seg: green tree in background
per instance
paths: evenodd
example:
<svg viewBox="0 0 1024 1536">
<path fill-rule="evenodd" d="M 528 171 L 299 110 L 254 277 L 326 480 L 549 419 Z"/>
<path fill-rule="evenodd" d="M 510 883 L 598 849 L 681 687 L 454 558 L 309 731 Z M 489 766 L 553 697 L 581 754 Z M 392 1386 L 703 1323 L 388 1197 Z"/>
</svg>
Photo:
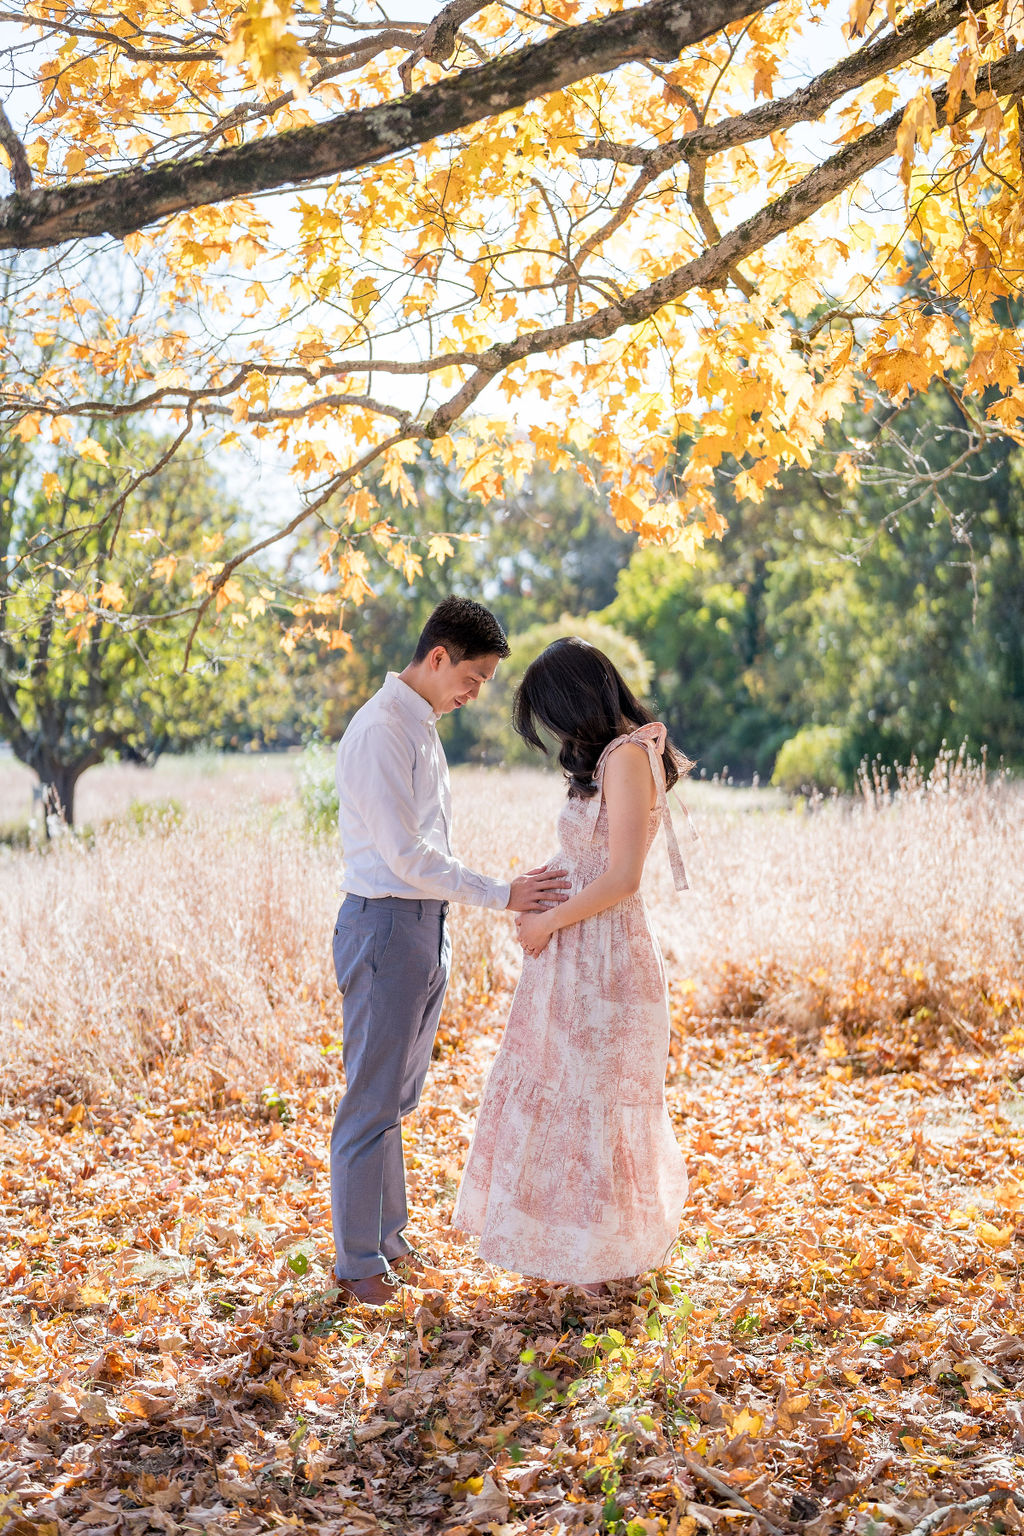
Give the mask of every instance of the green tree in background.
<svg viewBox="0 0 1024 1536">
<path fill-rule="evenodd" d="M 932 760 L 944 741 L 970 743 L 1017 763 L 1024 762 L 1024 529 L 1020 508 L 1021 456 L 999 439 L 975 456 L 969 473 L 950 474 L 959 432 L 957 409 L 942 391 L 916 400 L 875 446 L 872 466 L 854 493 L 843 493 L 838 518 L 836 483 L 805 486 L 775 544 L 764 590 L 764 694 L 794 728 L 807 723 L 843 729 L 842 767 L 848 785 L 863 757 Z"/>
<path fill-rule="evenodd" d="M 965 436 L 976 431 L 944 391 L 937 390 L 869 423 L 851 421 L 831 446 L 836 456 L 873 435 L 871 458 L 859 485 L 848 488 L 838 473 L 794 472 L 760 504 L 726 507 L 731 526 L 722 543 L 705 546 L 692 567 L 665 550 L 639 549 L 619 577 L 617 598 L 600 616 L 635 637 L 654 664 L 653 695 L 678 741 L 707 771 L 769 774 L 781 744 L 805 727 L 828 728 L 841 782 L 849 786 L 863 757 L 931 760 L 945 741 L 972 743 L 1017 764 L 1024 760 L 1024 454 L 998 439 L 983 446 L 965 469 L 954 468 Z"/>
<path fill-rule="evenodd" d="M 95 427 L 89 458 L 51 453 L 40 462 L 24 448 L 5 455 L 0 471 L 0 736 L 38 776 L 48 809 L 72 825 L 76 786 L 83 772 L 109 755 L 150 763 L 161 751 L 198 744 L 223 745 L 294 739 L 305 704 L 301 690 L 286 686 L 287 659 L 260 613 L 274 594 L 252 577 L 255 619 L 241 635 L 223 627 L 201 637 L 188 670 L 183 670 L 187 626 L 164 621 L 191 601 L 194 549 L 226 550 L 246 533 L 244 516 L 201 457 L 179 457 L 141 488 L 125 511 L 124 531 L 115 560 L 109 557 L 100 515 L 116 500 L 125 467 L 141 450 L 159 457 L 159 445 L 104 425 Z M 94 569 L 101 600 L 88 606 L 67 585 L 62 556 L 70 548 Z M 37 556 L 44 539 L 50 549 L 46 584 L 24 579 L 24 554 L 31 548 Z M 143 579 L 155 556 L 163 563 L 160 587 Z"/>
<path fill-rule="evenodd" d="M 654 668 L 651 689 L 656 708 L 680 747 L 710 772 L 730 765 L 742 774 L 765 769 L 788 732 L 785 722 L 764 696 L 757 665 L 762 651 L 762 582 L 743 571 L 753 560 L 747 549 L 740 560 L 726 546 L 703 549 L 692 566 L 675 553 L 658 547 L 638 550 L 619 578 L 617 599 L 599 615 L 604 622 L 634 637 Z"/>
</svg>

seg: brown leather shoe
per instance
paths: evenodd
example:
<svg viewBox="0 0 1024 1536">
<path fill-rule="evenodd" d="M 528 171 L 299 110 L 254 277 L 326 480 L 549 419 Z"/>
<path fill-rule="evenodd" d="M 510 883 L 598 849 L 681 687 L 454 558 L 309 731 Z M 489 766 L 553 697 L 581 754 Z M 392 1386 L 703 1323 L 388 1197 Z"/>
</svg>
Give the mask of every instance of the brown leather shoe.
<svg viewBox="0 0 1024 1536">
<path fill-rule="evenodd" d="M 335 1277 L 335 1284 L 345 1301 L 371 1307 L 384 1307 L 401 1296 L 402 1286 L 389 1279 L 387 1275 L 382 1273 L 363 1278 L 345 1279 Z"/>
</svg>

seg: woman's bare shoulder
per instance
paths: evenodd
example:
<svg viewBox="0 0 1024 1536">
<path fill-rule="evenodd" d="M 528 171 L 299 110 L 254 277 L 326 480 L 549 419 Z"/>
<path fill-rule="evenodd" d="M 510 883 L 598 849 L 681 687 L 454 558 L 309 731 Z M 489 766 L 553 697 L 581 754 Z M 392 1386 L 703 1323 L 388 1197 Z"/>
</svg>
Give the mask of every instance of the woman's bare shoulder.
<svg viewBox="0 0 1024 1536">
<path fill-rule="evenodd" d="M 633 740 L 627 736 L 622 736 L 612 743 L 607 755 L 606 768 L 607 773 L 630 771 L 635 771 L 637 766 L 642 766 L 649 761 L 647 750 L 641 742 Z"/>
<path fill-rule="evenodd" d="M 615 750 L 609 753 L 605 767 L 605 792 L 614 798 L 619 794 L 622 798 L 642 795 L 647 800 L 653 795 L 654 785 L 648 752 L 642 743 L 623 738 L 615 745 Z"/>
</svg>

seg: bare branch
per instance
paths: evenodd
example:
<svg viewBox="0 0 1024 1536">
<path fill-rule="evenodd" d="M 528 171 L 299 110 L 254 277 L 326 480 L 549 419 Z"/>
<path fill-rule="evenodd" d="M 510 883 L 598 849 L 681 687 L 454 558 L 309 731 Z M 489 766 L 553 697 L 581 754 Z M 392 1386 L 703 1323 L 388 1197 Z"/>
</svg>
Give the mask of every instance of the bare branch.
<svg viewBox="0 0 1024 1536">
<path fill-rule="evenodd" d="M 315 371 L 296 364 L 271 364 L 251 362 L 240 365 L 226 382 L 189 388 L 182 386 L 164 386 L 126 402 L 116 403 L 100 399 L 86 399 L 74 403 L 62 398 L 32 400 L 0 391 L 0 420 L 6 415 L 17 418 L 29 410 L 51 415 L 83 416 L 114 420 L 156 409 L 179 410 L 186 405 L 202 415 L 218 414 L 218 409 L 205 403 L 234 394 L 251 374 L 260 373 L 268 378 L 300 380 L 314 386 L 324 379 L 380 373 L 403 376 L 420 376 L 451 367 L 472 367 L 479 364 L 482 353 L 465 351 L 440 354 L 418 361 L 359 358 Z M 296 416 L 305 414 L 319 404 L 334 403 L 362 406 L 403 421 L 406 414 L 395 407 L 386 406 L 364 393 L 358 396 L 340 394 L 316 398 L 296 411 Z M 265 418 L 254 413 L 247 419 L 257 421 Z"/>
<path fill-rule="evenodd" d="M 404 428 L 410 426 L 411 420 L 409 412 L 376 400 L 372 396 L 335 393 L 314 398 L 296 407 L 271 407 L 261 411 L 249 413 L 246 418 L 248 423 L 265 424 L 288 420 L 300 420 L 316 411 L 342 406 L 354 406 L 368 409 L 377 414 L 392 418 Z M 232 415 L 232 410 L 226 405 L 199 406 L 201 416 Z"/>
<path fill-rule="evenodd" d="M 951 1514 L 957 1513 L 968 1514 L 984 1508 L 988 1508 L 998 1503 L 1012 1502 L 1018 1510 L 1024 1510 L 1024 1495 L 1009 1489 L 1003 1489 L 990 1492 L 961 1503 L 951 1503 L 938 1507 L 920 1521 L 910 1532 L 908 1536 L 929 1536 Z"/>
<path fill-rule="evenodd" d="M 782 1530 L 762 1511 L 752 1504 L 727 1481 L 685 1453 L 682 1459 L 693 1477 L 716 1492 L 735 1508 L 755 1516 L 773 1536 L 783 1536 Z"/>
<path fill-rule="evenodd" d="M 490 0 L 450 0 L 426 28 L 413 51 L 399 67 L 399 74 L 406 93 L 412 90 L 412 77 L 415 66 L 421 59 L 426 58 L 435 63 L 444 63 L 455 51 L 459 27 L 472 16 L 484 8 Z"/>
<path fill-rule="evenodd" d="M 706 201 L 705 191 L 707 162 L 704 156 L 693 158 L 690 163 L 687 187 L 687 198 L 700 226 L 703 235 L 709 246 L 721 241 L 721 233 Z M 754 285 L 734 266 L 729 275 L 746 298 L 751 298 L 756 290 Z"/>
<path fill-rule="evenodd" d="M 174 48 L 145 47 L 132 42 L 124 36 L 101 27 L 86 27 L 63 19 L 32 17 L 0 9 L 0 21 L 34 24 L 47 31 L 88 38 L 112 48 L 137 62 L 179 64 L 216 61 L 222 57 L 228 38 L 220 35 L 217 46 Z M 370 36 L 342 44 L 323 41 L 306 45 L 306 51 L 311 57 L 338 60 L 365 54 L 366 61 L 382 51 L 414 46 L 424 22 L 397 23 L 377 31 Z"/>
</svg>

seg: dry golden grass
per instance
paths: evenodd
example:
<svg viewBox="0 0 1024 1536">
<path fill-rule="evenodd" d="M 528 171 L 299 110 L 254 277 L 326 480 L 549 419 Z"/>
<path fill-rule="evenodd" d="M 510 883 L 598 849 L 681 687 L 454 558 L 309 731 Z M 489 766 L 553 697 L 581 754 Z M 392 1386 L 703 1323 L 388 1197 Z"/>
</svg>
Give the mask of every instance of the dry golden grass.
<svg viewBox="0 0 1024 1536">
<path fill-rule="evenodd" d="M 337 847 L 305 836 L 287 794 L 291 770 L 282 760 L 168 774 L 157 788 L 188 806 L 180 824 L 133 827 L 113 824 L 86 842 L 65 839 L 45 853 L 0 853 L 0 1057 L 10 1075 L 56 1060 L 89 1077 L 132 1078 L 164 1058 L 189 1071 L 209 1065 L 243 1085 L 317 1073 L 341 1023 L 328 950 L 338 882 Z M 1024 937 L 1024 798 L 1012 787 L 955 775 L 929 787 L 911 783 L 891 801 L 881 796 L 790 809 L 769 793 L 733 799 L 729 791 L 691 785 L 703 840 L 695 846 L 680 834 L 694 890 L 675 895 L 660 838 L 649 862 L 645 887 L 668 962 L 679 1023 L 709 1014 L 777 1026 L 774 1048 L 782 1052 L 812 1029 L 824 1034 L 837 1061 L 869 1046 L 874 1028 L 884 1028 L 887 1051 L 937 1028 L 959 1031 L 962 1041 L 1020 1012 Z M 552 855 L 562 787 L 551 774 L 466 769 L 454 774 L 458 852 L 469 862 L 497 875 Z M 462 907 L 452 914 L 457 962 L 444 1026 L 451 1038 L 503 1012 L 518 962 L 509 918 Z M 109 770 L 102 804 L 125 804 L 125 770 Z"/>
</svg>

